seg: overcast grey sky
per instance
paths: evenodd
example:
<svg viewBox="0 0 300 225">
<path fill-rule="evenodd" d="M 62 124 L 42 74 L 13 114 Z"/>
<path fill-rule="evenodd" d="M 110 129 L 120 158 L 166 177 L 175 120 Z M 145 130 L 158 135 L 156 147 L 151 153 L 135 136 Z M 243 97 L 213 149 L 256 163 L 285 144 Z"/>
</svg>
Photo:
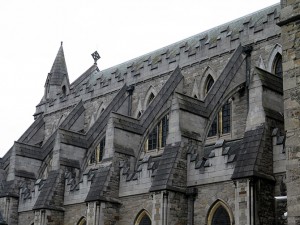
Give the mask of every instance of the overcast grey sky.
<svg viewBox="0 0 300 225">
<path fill-rule="evenodd" d="M 33 115 L 35 111 L 35 107 L 40 101 L 43 95 L 45 81 L 60 45 L 60 41 L 64 41 L 64 49 L 70 82 L 72 82 L 94 63 L 90 54 L 96 50 L 100 53 L 101 59 L 97 62 L 100 70 L 123 62 L 198 33 L 279 2 L 279 0 L 216 0 L 212 1 L 196 0 L 114 0 L 25 0 L 2 0 L 0 4 L 0 72 L 1 76 L 0 89 L 1 103 L 0 126 L 0 158 L 4 155 L 18 138 L 23 134 L 33 121 Z"/>
</svg>

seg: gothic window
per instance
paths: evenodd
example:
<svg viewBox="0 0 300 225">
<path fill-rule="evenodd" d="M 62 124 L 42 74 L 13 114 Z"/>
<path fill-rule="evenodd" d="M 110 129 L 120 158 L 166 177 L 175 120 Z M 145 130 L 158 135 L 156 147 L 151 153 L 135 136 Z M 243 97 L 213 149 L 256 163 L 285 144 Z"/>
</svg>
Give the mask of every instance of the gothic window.
<svg viewBox="0 0 300 225">
<path fill-rule="evenodd" d="M 90 159 L 89 163 L 91 164 L 100 162 L 102 159 L 104 154 L 105 144 L 105 136 L 96 146 L 96 147 L 90 158 Z"/>
<path fill-rule="evenodd" d="M 149 134 L 148 137 L 146 144 L 146 146 L 145 146 L 147 150 L 152 150 L 165 147 L 166 143 L 167 136 L 169 128 L 169 115 L 165 115 L 153 129 Z"/>
<path fill-rule="evenodd" d="M 216 115 L 215 120 L 214 118 L 212 125 L 211 123 L 211 127 L 208 134 L 208 137 L 216 136 L 217 134 L 217 125 L 218 119 L 217 121 L 218 117 Z"/>
<path fill-rule="evenodd" d="M 230 102 L 227 101 L 223 106 L 221 110 L 218 113 L 211 125 L 210 129 L 208 133 L 208 137 L 209 137 L 226 134 L 231 132 L 231 106 Z"/>
<path fill-rule="evenodd" d="M 273 71 L 276 76 L 282 77 L 283 73 L 282 66 L 282 57 L 278 52 L 277 55 L 276 55 L 273 67 Z"/>
<path fill-rule="evenodd" d="M 231 128 L 231 109 L 230 104 L 228 101 L 222 108 L 222 121 L 221 119 L 222 125 L 222 134 L 229 133 Z"/>
<path fill-rule="evenodd" d="M 220 205 L 216 210 L 214 213 L 213 217 L 212 218 L 211 225 L 230 225 L 230 218 L 228 213 L 224 207 Z"/>
<path fill-rule="evenodd" d="M 218 200 L 212 207 L 209 212 L 207 224 L 210 225 L 232 225 L 233 223 L 233 216 L 230 210 L 225 203 L 220 200 Z"/>
<path fill-rule="evenodd" d="M 213 85 L 214 83 L 214 81 L 211 75 L 208 75 L 208 76 L 205 89 L 205 93 L 207 94 Z"/>
<path fill-rule="evenodd" d="M 152 150 L 157 148 L 157 137 L 158 139 L 157 135 L 158 131 L 157 133 L 157 127 L 155 127 L 151 132 L 148 137 L 148 150 Z"/>
<path fill-rule="evenodd" d="M 152 223 L 150 218 L 148 214 L 144 209 L 139 215 L 136 220 L 135 223 L 135 225 L 151 225 Z"/>
<path fill-rule="evenodd" d="M 153 93 L 151 93 L 149 97 L 147 102 L 147 106 L 151 103 L 154 98 L 155 97 Z"/>
<path fill-rule="evenodd" d="M 144 216 L 141 220 L 139 224 L 140 225 L 151 225 L 151 222 L 150 218 L 146 215 L 144 215 Z"/>
<path fill-rule="evenodd" d="M 83 217 L 82 217 L 77 224 L 78 225 L 86 225 L 86 219 Z"/>
<path fill-rule="evenodd" d="M 65 97 L 66 94 L 66 86 L 64 84 L 62 87 L 62 92 Z"/>
<path fill-rule="evenodd" d="M 139 111 L 137 117 L 138 118 L 140 118 L 142 114 L 141 111 Z"/>
</svg>

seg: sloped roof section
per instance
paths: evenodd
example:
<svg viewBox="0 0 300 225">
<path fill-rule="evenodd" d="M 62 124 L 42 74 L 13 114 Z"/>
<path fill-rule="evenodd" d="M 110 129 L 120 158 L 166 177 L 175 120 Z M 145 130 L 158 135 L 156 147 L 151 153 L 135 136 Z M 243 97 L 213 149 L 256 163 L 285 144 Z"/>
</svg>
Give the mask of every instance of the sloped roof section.
<svg viewBox="0 0 300 225">
<path fill-rule="evenodd" d="M 253 130 L 246 131 L 243 139 L 237 159 L 237 163 L 233 174 L 231 179 L 236 179 L 250 177 L 260 177 L 269 179 L 274 180 L 271 174 L 272 169 L 269 165 L 272 158 L 268 159 L 266 154 L 268 150 L 268 143 L 267 142 L 265 125 L 264 124 Z"/>
<path fill-rule="evenodd" d="M 56 200 L 60 197 L 63 198 L 63 188 L 59 187 L 65 184 L 61 180 L 62 175 L 59 170 L 55 170 L 57 171 L 50 171 L 46 180 L 43 186 L 36 202 L 33 208 L 34 209 L 48 209 L 63 210 L 62 205 L 61 205 L 63 201 Z"/>
<path fill-rule="evenodd" d="M 51 69 L 50 73 L 50 77 L 49 84 L 52 85 L 61 85 L 62 82 L 65 77 L 66 77 L 69 82 L 67 68 L 64 55 L 63 46 L 61 45 L 58 52 Z"/>
<path fill-rule="evenodd" d="M 283 94 L 283 80 L 282 78 L 260 68 L 256 67 L 255 70 L 255 71 L 259 76 L 261 80 L 263 86 L 266 87 L 271 90 L 280 93 L 278 94 Z"/>
<path fill-rule="evenodd" d="M 165 147 L 164 151 L 158 166 L 157 171 L 151 186 L 150 191 L 155 191 L 167 189 L 175 189 L 173 188 L 172 187 L 172 171 L 174 170 L 176 162 L 177 159 L 179 154 L 180 146 L 178 143 L 177 145 L 173 146 L 169 145 Z"/>
<path fill-rule="evenodd" d="M 105 182 L 106 184 L 109 176 L 109 173 L 111 166 L 106 166 L 108 167 L 100 167 L 97 171 L 90 188 L 90 190 L 86 198 L 86 202 L 99 200 L 103 199 L 103 193 L 105 186 Z"/>
</svg>

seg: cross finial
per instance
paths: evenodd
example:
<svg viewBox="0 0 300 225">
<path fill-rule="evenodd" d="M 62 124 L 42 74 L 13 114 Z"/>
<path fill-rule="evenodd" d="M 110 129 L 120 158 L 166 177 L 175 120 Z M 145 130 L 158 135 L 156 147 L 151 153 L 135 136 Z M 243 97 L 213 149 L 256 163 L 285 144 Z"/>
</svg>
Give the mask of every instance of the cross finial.
<svg viewBox="0 0 300 225">
<path fill-rule="evenodd" d="M 94 63 L 97 64 L 97 60 L 99 60 L 101 58 L 98 52 L 96 50 L 95 52 L 91 54 L 94 60 Z"/>
<path fill-rule="evenodd" d="M 61 41 L 61 47 L 63 45 L 63 41 Z"/>
</svg>

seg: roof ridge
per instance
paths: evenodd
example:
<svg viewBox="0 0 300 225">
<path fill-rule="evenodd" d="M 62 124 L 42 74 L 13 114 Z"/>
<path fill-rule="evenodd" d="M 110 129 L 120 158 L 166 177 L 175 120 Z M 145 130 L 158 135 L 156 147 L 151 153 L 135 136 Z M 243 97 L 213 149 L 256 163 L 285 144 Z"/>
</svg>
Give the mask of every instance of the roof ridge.
<svg viewBox="0 0 300 225">
<path fill-rule="evenodd" d="M 186 41 L 191 40 L 194 38 L 208 33 L 219 28 L 224 27 L 227 25 L 232 24 L 244 18 L 258 14 L 274 7 L 274 8 L 280 5 L 280 3 L 275 3 L 277 4 L 274 4 L 254 12 L 250 13 L 238 18 L 219 25 L 203 31 L 199 33 L 193 35 L 184 39 L 178 41 L 165 46 L 149 52 L 142 55 L 138 56 L 126 61 L 110 67 L 106 68 L 100 71 L 104 72 L 107 70 L 111 70 L 112 68 L 116 68 L 121 66 L 123 65 L 130 64 L 143 58 L 149 58 L 153 53 L 158 52 L 169 49 L 170 47 L 175 46 L 183 42 L 188 42 Z"/>
</svg>

